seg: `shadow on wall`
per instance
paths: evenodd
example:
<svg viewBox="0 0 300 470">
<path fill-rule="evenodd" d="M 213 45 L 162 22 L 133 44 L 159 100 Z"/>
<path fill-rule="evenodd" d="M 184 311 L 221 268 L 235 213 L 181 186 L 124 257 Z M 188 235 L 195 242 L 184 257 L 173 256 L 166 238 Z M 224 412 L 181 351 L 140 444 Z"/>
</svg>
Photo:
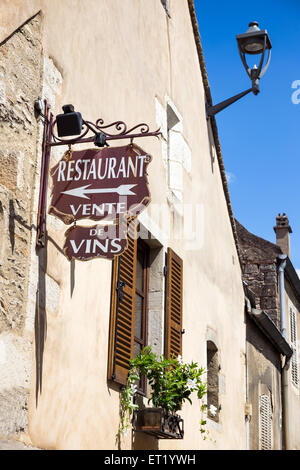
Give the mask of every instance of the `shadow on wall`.
<svg viewBox="0 0 300 470">
<path fill-rule="evenodd" d="M 38 264 L 38 283 L 36 295 L 35 327 L 35 348 L 36 370 L 36 407 L 38 403 L 38 397 L 42 390 L 42 381 L 43 359 L 44 347 L 46 338 L 47 330 L 46 303 L 46 279 L 47 257 L 47 235 L 45 238 L 45 248 L 37 248 Z M 15 240 L 16 222 L 20 224 L 28 230 L 36 229 L 35 225 L 30 225 L 19 215 L 15 212 L 15 201 L 11 199 L 9 202 L 9 234 L 12 254 L 14 253 L 15 245 Z"/>
<path fill-rule="evenodd" d="M 35 350 L 36 372 L 36 388 L 35 392 L 36 400 L 36 407 L 38 404 L 38 398 L 42 391 L 43 358 L 44 354 L 44 348 L 47 335 L 47 324 L 46 301 L 47 297 L 46 286 L 47 258 L 47 248 L 48 242 L 52 243 L 59 252 L 64 254 L 62 249 L 46 232 L 44 239 L 44 247 L 36 247 L 36 253 L 38 257 L 38 273 L 36 297 L 35 318 L 34 326 L 35 332 Z M 16 225 L 17 223 L 27 230 L 36 233 L 37 229 L 36 225 L 32 224 L 30 225 L 18 214 L 17 214 L 15 209 L 17 202 L 10 198 L 9 205 L 9 236 L 11 248 L 11 252 L 14 253 L 15 249 Z M 75 261 L 70 262 L 70 295 L 72 297 L 75 286 Z M 1 209 L 1 202 L 0 204 L 0 211 Z"/>
<path fill-rule="evenodd" d="M 9 199 L 9 235 L 12 253 L 14 253 L 15 243 L 15 223 L 16 221 L 28 230 L 36 229 L 36 226 L 32 224 L 30 225 L 19 215 L 16 213 L 15 208 L 15 203 L 13 199 Z"/>
<path fill-rule="evenodd" d="M 48 242 L 51 242 L 60 253 L 64 254 L 62 249 L 57 244 L 46 232 L 44 238 L 44 247 L 37 247 L 36 251 L 38 258 L 38 283 L 36 295 L 35 327 L 35 349 L 36 371 L 36 407 L 38 404 L 38 398 L 42 391 L 43 360 L 44 350 L 47 334 L 47 319 L 46 304 L 47 294 L 46 283 L 47 261 L 47 250 Z M 70 263 L 71 297 L 75 286 L 75 264 Z"/>
</svg>

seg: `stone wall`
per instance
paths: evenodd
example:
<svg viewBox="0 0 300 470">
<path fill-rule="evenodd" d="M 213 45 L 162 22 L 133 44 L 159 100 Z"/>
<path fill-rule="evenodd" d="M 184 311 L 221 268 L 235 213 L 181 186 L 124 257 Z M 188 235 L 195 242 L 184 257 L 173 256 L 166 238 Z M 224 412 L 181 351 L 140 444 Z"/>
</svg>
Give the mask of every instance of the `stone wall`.
<svg viewBox="0 0 300 470">
<path fill-rule="evenodd" d="M 243 278 L 247 283 L 249 287 L 254 294 L 255 295 L 256 307 L 258 309 L 264 310 L 277 326 L 278 326 L 280 320 L 279 317 L 279 311 L 278 309 L 279 305 L 277 295 L 277 283 L 276 262 L 265 264 L 253 263 L 249 262 L 244 265 L 243 272 Z"/>
<path fill-rule="evenodd" d="M 41 93 L 42 71 L 41 16 L 38 14 L 17 30 L 0 45 L 0 378 L 0 435 L 12 435 L 27 430 L 27 406 L 31 377 L 33 335 L 28 333 L 25 328 L 29 270 L 31 259 L 31 246 L 35 231 L 36 220 L 32 215 L 35 182 L 39 166 L 37 160 L 37 145 L 39 129 L 34 110 L 34 102 Z"/>
<path fill-rule="evenodd" d="M 278 327 L 280 323 L 279 296 L 277 280 L 277 258 L 278 254 L 282 253 L 280 248 L 276 245 L 252 234 L 245 229 L 237 220 L 236 222 L 237 232 L 240 245 L 240 251 L 243 275 L 243 279 L 254 294 L 255 298 L 256 308 L 264 310 Z"/>
</svg>

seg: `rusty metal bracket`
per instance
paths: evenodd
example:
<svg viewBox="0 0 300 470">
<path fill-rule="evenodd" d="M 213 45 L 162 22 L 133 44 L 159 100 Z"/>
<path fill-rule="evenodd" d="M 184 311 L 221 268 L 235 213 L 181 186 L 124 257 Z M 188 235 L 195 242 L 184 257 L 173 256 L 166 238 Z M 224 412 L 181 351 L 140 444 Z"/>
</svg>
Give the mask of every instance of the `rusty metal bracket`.
<svg viewBox="0 0 300 470">
<path fill-rule="evenodd" d="M 47 101 L 48 100 L 44 100 L 44 115 L 42 112 L 38 113 L 42 116 L 44 126 L 43 133 L 42 148 L 41 167 L 40 186 L 38 207 L 37 222 L 36 247 L 45 247 L 46 218 L 47 195 L 48 179 L 49 170 L 50 152 L 50 148 L 47 144 L 49 137 L 49 133 L 51 126 L 51 121 L 52 117 L 49 118 L 50 107 Z"/>
</svg>

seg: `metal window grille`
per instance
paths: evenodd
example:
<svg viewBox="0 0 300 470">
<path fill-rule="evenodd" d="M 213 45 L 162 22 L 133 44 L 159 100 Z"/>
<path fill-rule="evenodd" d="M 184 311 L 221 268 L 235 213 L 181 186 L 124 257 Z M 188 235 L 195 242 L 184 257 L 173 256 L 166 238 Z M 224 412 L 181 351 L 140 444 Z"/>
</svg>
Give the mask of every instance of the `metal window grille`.
<svg viewBox="0 0 300 470">
<path fill-rule="evenodd" d="M 272 412 L 270 398 L 268 395 L 261 395 L 260 398 L 260 450 L 272 450 Z"/>
<path fill-rule="evenodd" d="M 292 383 L 296 386 L 298 387 L 299 382 L 298 369 L 298 362 L 297 353 L 298 355 L 297 346 L 297 334 L 296 317 L 296 313 L 295 311 L 291 306 L 290 311 L 290 340 L 293 353 L 291 361 L 291 373 Z"/>
</svg>

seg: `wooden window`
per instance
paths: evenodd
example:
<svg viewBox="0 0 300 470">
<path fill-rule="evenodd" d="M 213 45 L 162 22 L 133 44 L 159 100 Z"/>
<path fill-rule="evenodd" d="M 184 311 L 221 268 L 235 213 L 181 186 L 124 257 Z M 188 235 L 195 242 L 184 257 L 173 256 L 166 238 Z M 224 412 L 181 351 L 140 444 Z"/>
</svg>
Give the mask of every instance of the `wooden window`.
<svg viewBox="0 0 300 470">
<path fill-rule="evenodd" d="M 140 239 L 136 240 L 132 233 L 128 237 L 128 247 L 126 251 L 113 262 L 111 309 L 109 350 L 108 371 L 108 379 L 116 382 L 125 385 L 127 379 L 129 367 L 129 361 L 135 356 L 141 352 L 142 348 L 146 346 L 147 342 L 147 322 L 148 300 L 148 275 L 149 249 L 145 243 Z M 145 382 L 141 381 L 139 388 L 141 392 L 145 392 Z"/>
<path fill-rule="evenodd" d="M 166 295 L 165 300 L 165 348 L 164 353 L 167 358 L 173 357 L 177 358 L 179 354 L 182 355 L 182 315 L 183 293 L 183 262 L 175 253 L 172 249 L 168 248 L 166 256 L 166 287 L 165 291 Z"/>
<path fill-rule="evenodd" d="M 264 394 L 260 396 L 259 418 L 260 450 L 272 450 L 272 411 L 270 397 Z"/>
<path fill-rule="evenodd" d="M 137 241 L 132 230 L 135 230 L 130 223 L 128 237 L 128 248 L 125 252 L 113 261 L 112 278 L 111 312 L 110 319 L 109 347 L 108 362 L 108 379 L 116 381 L 117 383 L 125 385 L 127 379 L 129 367 L 129 361 L 133 358 L 134 342 L 135 297 L 137 252 Z"/>
<path fill-rule="evenodd" d="M 296 313 L 295 311 L 291 306 L 290 311 L 290 339 L 291 347 L 293 351 L 293 353 L 291 361 L 291 374 L 292 382 L 297 388 L 299 383 L 298 370 L 298 356 L 297 358 L 298 353 L 297 346 L 297 332 L 296 317 Z"/>
</svg>

